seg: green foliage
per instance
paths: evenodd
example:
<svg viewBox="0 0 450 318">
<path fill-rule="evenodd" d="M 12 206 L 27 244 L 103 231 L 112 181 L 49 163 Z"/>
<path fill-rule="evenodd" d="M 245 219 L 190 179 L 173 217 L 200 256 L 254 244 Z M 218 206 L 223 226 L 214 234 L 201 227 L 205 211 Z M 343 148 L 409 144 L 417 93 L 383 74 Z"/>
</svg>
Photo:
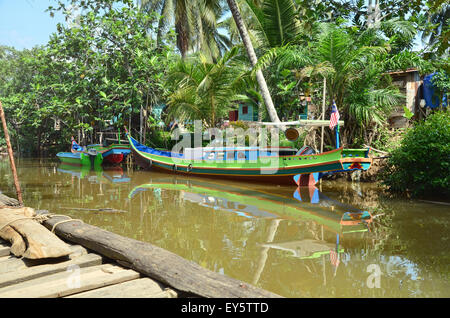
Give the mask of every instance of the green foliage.
<svg viewBox="0 0 450 318">
<path fill-rule="evenodd" d="M 449 158 L 450 150 L 450 114 L 447 110 L 435 113 L 428 117 L 426 121 L 422 121 L 407 132 L 402 141 L 400 147 L 393 151 L 391 156 L 388 161 L 388 169 L 382 176 L 383 183 L 388 186 L 391 191 L 403 194 L 406 190 L 414 196 L 440 196 L 448 197 L 450 194 L 450 162 Z"/>
<path fill-rule="evenodd" d="M 270 47 L 275 47 L 284 45 L 294 40 L 300 34 L 300 26 L 296 16 L 295 4 L 293 0 L 267 0 L 262 2 L 261 8 L 251 4 L 251 0 L 246 2 L 250 5 L 262 28 L 260 31 L 262 37 L 266 40 L 266 44 Z"/>
<path fill-rule="evenodd" d="M 299 45 L 288 45 L 269 50 L 261 59 L 256 68 L 268 66 L 267 70 L 282 66 L 292 70 L 292 74 L 297 74 L 290 79 L 296 81 L 296 86 L 307 94 L 311 91 L 322 91 L 320 83 L 326 78 L 327 103 L 331 106 L 332 100 L 336 102 L 342 118 L 346 123 L 343 132 L 343 137 L 349 145 L 354 145 L 358 140 L 369 139 L 365 136 L 367 128 L 384 122 L 392 107 L 401 101 L 404 97 L 399 93 L 397 88 L 389 84 L 383 75 L 385 59 L 389 56 L 389 47 L 374 30 L 355 30 L 351 28 L 343 28 L 334 24 L 321 24 L 316 35 L 306 48 Z M 269 72 L 274 76 L 270 83 L 277 83 L 278 93 L 273 95 L 282 97 L 283 91 L 281 85 L 284 79 L 279 73 Z M 282 112 L 290 108 L 289 99 L 277 99 L 277 104 L 284 107 L 278 110 Z M 295 108 L 299 109 L 298 103 Z"/>
<path fill-rule="evenodd" d="M 439 100 L 443 100 L 443 96 L 447 96 L 447 105 L 448 103 L 448 95 L 450 91 L 450 79 L 449 74 L 446 73 L 445 70 L 441 69 L 434 75 L 432 80 L 433 84 L 436 88 L 436 92 L 434 92 L 438 95 L 439 99 Z"/>
<path fill-rule="evenodd" d="M 219 31 L 219 20 L 224 13 L 224 7 L 221 0 L 140 0 L 140 10 L 144 12 L 157 12 L 160 14 L 157 31 L 157 43 L 160 47 L 164 41 L 164 35 L 168 34 L 173 27 L 176 33 L 176 44 L 177 48 L 183 57 L 187 57 L 188 51 L 200 52 L 206 56 L 211 61 L 216 61 L 232 46 L 231 41 L 228 36 Z"/>
<path fill-rule="evenodd" d="M 248 123 L 247 123 L 243 121 L 239 120 L 237 121 L 232 122 L 231 121 L 230 126 L 235 129 L 239 129 L 239 128 L 244 130 L 244 131 L 248 129 L 249 129 L 249 127 Z"/>
<path fill-rule="evenodd" d="M 209 62 L 202 56 L 198 59 L 180 59 L 171 69 L 169 73 L 168 80 L 172 85 L 172 92 L 168 98 L 169 114 L 170 118 L 175 118 L 182 121 L 187 120 L 202 120 L 209 127 L 215 127 L 222 118 L 226 117 L 234 102 L 235 102 L 247 97 L 238 94 L 245 83 L 245 78 L 247 70 L 244 64 L 238 60 L 239 48 L 235 47 L 229 51 L 215 64 Z"/>
<path fill-rule="evenodd" d="M 72 5 L 78 5 L 82 12 L 76 23 L 66 26 L 58 24 L 57 29 L 46 46 L 20 52 L 4 47 L 0 55 L 1 77 L 6 79 L 0 83 L 0 96 L 6 109 L 14 144 L 27 145 L 20 148 L 24 154 L 41 156 L 43 150 L 50 153 L 67 148 L 71 136 L 82 130 L 88 136 L 105 127 L 104 121 L 120 118 L 116 125 L 121 126 L 136 117 L 141 107 L 146 110 L 159 101 L 167 92 L 163 78 L 173 55 L 171 47 L 157 47 L 148 32 L 156 15 L 139 11 L 133 1 L 81 1 L 71 1 Z M 63 1 L 58 1 L 58 7 L 49 7 L 50 12 L 60 11 L 69 18 L 70 12 Z M 56 120 L 61 121 L 61 131 L 55 131 L 53 127 Z M 83 143 L 94 140 L 79 140 Z"/>
<path fill-rule="evenodd" d="M 413 0 L 407 2 L 396 0 L 379 1 L 380 16 L 376 23 L 368 23 L 369 12 L 365 1 L 237 0 L 238 4 L 258 56 L 258 63 L 252 71 L 246 55 L 241 49 L 239 36 L 233 18 L 228 15 L 226 1 L 130 0 L 58 0 L 48 10 L 51 16 L 59 11 L 71 21 L 71 5 L 79 7 L 81 15 L 67 25 L 60 24 L 47 45 L 22 51 L 0 46 L 0 97 L 6 112 L 13 144 L 22 154 L 33 155 L 49 154 L 66 149 L 70 136 L 82 131 L 88 136 L 105 127 L 104 121 L 118 119 L 117 126 L 129 123 L 133 126 L 140 122 L 139 113 L 143 109 L 146 136 L 162 147 L 167 144 L 166 136 L 148 115 L 153 105 L 164 103 L 170 105 L 161 118 L 200 119 L 212 127 L 228 116 L 228 112 L 237 101 L 244 102 L 259 110 L 259 119 L 266 120 L 268 116 L 254 76 L 256 69 L 263 69 L 279 118 L 287 120 L 295 119 L 305 110 L 299 96 L 310 96 L 314 104 L 320 105 L 323 79 L 327 80 L 327 106 L 335 100 L 345 124 L 342 133 L 343 141 L 350 146 L 374 142 L 383 150 L 383 142 L 389 134 L 383 130 L 391 108 L 404 98 L 391 84 L 384 72 L 416 67 L 424 74 L 439 71 L 434 80 L 440 95 L 448 94 L 448 4 L 444 1 Z M 427 43 L 426 52 L 412 52 L 417 32 L 423 32 L 423 40 Z M 61 131 L 53 130 L 55 122 L 61 122 Z M 176 57 L 180 52 L 183 59 Z M 326 139 L 333 140 L 330 134 Z"/>
</svg>

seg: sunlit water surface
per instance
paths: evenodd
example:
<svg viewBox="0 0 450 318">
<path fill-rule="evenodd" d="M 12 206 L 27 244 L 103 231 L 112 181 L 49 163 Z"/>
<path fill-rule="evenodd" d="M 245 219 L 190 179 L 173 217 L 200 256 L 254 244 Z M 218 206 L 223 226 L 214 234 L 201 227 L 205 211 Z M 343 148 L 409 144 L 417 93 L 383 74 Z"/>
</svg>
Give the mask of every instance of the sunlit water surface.
<svg viewBox="0 0 450 318">
<path fill-rule="evenodd" d="M 300 192 L 296 186 L 260 185 L 211 179 L 189 178 L 146 171 L 130 170 L 125 167 L 91 171 L 60 165 L 56 160 L 18 159 L 17 166 L 25 204 L 36 209 L 44 209 L 56 214 L 64 214 L 121 235 L 157 245 L 209 269 L 252 284 L 286 297 L 450 297 L 449 264 L 450 259 L 449 236 L 450 205 L 400 199 L 388 199 L 376 184 L 353 183 L 341 181 L 325 181 L 316 189 Z M 0 160 L 0 190 L 14 198 L 15 194 L 7 157 Z M 372 222 L 347 225 L 342 220 L 344 212 L 368 211 L 373 217 Z"/>
</svg>

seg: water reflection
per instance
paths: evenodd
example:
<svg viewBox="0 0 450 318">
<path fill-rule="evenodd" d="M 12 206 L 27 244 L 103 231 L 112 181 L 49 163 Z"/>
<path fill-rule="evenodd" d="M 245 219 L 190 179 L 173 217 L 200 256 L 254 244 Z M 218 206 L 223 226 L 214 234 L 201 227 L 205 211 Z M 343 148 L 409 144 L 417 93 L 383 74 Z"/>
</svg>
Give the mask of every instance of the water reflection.
<svg viewBox="0 0 450 318">
<path fill-rule="evenodd" d="M 246 218 L 262 218 L 299 219 L 310 219 L 330 230 L 339 233 L 352 233 L 368 231 L 368 225 L 372 220 L 371 214 L 366 211 L 361 211 L 356 208 L 329 198 L 315 187 L 303 188 L 297 188 L 292 196 L 288 196 L 255 190 L 235 184 L 224 183 L 175 177 L 152 178 L 151 183 L 142 184 L 136 187 L 129 193 L 130 200 L 139 193 L 149 190 L 159 194 L 163 190 L 172 190 L 179 191 L 182 200 L 192 202 L 216 210 L 231 212 Z"/>
<path fill-rule="evenodd" d="M 18 167 L 26 204 L 38 208 L 69 215 L 118 234 L 155 244 L 214 271 L 251 283 L 287 297 L 449 297 L 448 267 L 449 259 L 448 234 L 449 214 L 440 207 L 419 202 L 388 200 L 380 195 L 377 187 L 340 182 L 325 182 L 322 189 L 312 188 L 278 187 L 210 179 L 189 178 L 121 168 L 96 171 L 76 170 L 49 162 L 21 161 Z M 380 288 L 369 288 L 370 266 L 378 266 L 381 273 Z M 0 164 L 1 179 L 9 181 L 8 171 Z"/>
<path fill-rule="evenodd" d="M 102 177 L 113 183 L 127 183 L 131 181 L 131 180 L 124 171 L 122 167 L 118 166 L 102 167 L 97 167 L 94 169 L 84 166 L 75 166 L 64 164 L 60 164 L 57 169 L 58 172 L 69 174 L 73 177 L 78 177 L 76 178 L 82 179 L 85 177 L 89 177 L 89 182 L 101 182 L 100 180 Z"/>
</svg>

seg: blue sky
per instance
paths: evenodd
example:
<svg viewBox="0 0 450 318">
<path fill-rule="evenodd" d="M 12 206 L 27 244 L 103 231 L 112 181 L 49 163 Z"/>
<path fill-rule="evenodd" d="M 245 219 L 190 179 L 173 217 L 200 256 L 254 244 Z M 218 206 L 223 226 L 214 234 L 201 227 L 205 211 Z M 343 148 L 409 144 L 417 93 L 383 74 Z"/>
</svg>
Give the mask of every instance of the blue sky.
<svg viewBox="0 0 450 318">
<path fill-rule="evenodd" d="M 56 25 L 60 22 L 64 22 L 64 18 L 60 13 L 56 14 L 54 18 L 50 17 L 49 13 L 44 11 L 51 5 L 56 6 L 56 0 L 0 0 L 0 45 L 14 46 L 17 49 L 32 48 L 33 46 L 47 44 L 50 34 L 56 31 Z"/>
<path fill-rule="evenodd" d="M 53 18 L 45 10 L 51 5 L 56 6 L 58 0 L 0 0 L 0 45 L 5 45 L 14 47 L 20 50 L 25 48 L 29 49 L 37 45 L 43 45 L 47 43 L 51 34 L 56 31 L 56 27 L 57 23 L 64 22 L 64 18 L 61 13 L 57 12 Z M 414 49 L 420 49 L 422 45 L 418 37 L 417 37 Z"/>
</svg>

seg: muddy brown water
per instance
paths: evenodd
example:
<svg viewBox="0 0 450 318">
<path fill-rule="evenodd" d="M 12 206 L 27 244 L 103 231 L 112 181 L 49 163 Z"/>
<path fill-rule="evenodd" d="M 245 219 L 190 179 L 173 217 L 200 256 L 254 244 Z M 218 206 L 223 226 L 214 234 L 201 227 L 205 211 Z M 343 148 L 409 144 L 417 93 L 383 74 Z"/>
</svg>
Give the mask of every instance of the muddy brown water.
<svg viewBox="0 0 450 318">
<path fill-rule="evenodd" d="M 190 178 L 120 167 L 92 171 L 62 165 L 55 160 L 31 159 L 20 159 L 16 162 L 25 204 L 38 209 L 44 209 L 56 214 L 65 214 L 118 234 L 157 245 L 209 269 L 252 284 L 286 297 L 449 297 L 450 229 L 450 205 L 387 197 L 377 183 L 355 183 L 340 181 L 325 181 L 315 189 L 300 190 L 295 186 L 280 186 L 253 184 L 210 179 Z M 16 197 L 7 157 L 0 160 L 0 189 L 7 195 Z M 374 217 L 371 222 L 354 221 L 350 224 L 344 223 L 343 216 L 356 216 L 365 211 Z"/>
</svg>

